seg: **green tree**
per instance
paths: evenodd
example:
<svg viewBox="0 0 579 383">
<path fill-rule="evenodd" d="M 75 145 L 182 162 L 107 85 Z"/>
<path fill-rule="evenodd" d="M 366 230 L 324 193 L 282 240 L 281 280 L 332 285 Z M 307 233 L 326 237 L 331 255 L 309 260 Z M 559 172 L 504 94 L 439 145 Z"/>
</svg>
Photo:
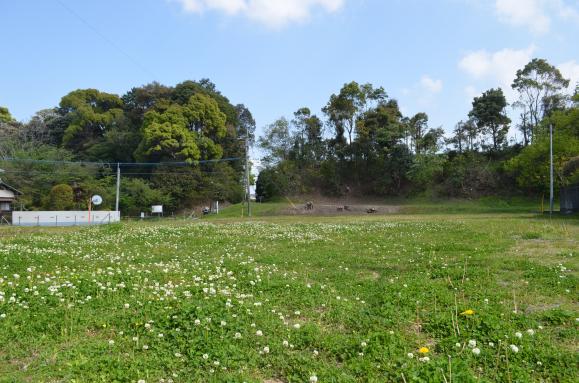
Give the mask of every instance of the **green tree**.
<svg viewBox="0 0 579 383">
<path fill-rule="evenodd" d="M 87 152 L 91 147 L 100 142 L 107 131 L 117 128 L 124 123 L 123 102 L 117 95 L 101 92 L 95 89 L 83 89 L 74 91 L 63 97 L 60 103 L 60 114 L 67 117 L 68 126 L 65 128 L 62 140 L 63 145 L 82 157 L 87 158 Z"/>
<path fill-rule="evenodd" d="M 328 117 L 335 130 L 335 139 L 337 143 L 344 143 L 344 133 L 348 132 L 348 144 L 352 144 L 353 140 L 353 135 L 357 120 L 373 104 L 378 104 L 385 101 L 387 96 L 383 88 L 375 88 L 370 84 L 365 84 L 361 86 L 356 82 L 353 81 L 344 85 L 338 95 L 333 94 L 327 104 L 322 110 Z"/>
<path fill-rule="evenodd" d="M 138 215 L 142 212 L 150 211 L 151 205 L 159 205 L 170 206 L 171 204 L 170 196 L 157 189 L 153 189 L 147 181 L 139 178 L 130 178 L 123 180 L 121 186 L 121 191 L 119 201 L 120 209 L 124 215 Z"/>
<path fill-rule="evenodd" d="M 273 165 L 289 158 L 292 147 L 292 139 L 290 133 L 290 124 L 288 120 L 284 118 L 280 118 L 273 123 L 266 127 L 265 131 L 263 136 L 259 138 L 258 143 L 259 147 L 264 151 L 265 155 L 263 161 L 268 165 Z"/>
<path fill-rule="evenodd" d="M 524 113 L 528 115 L 528 124 L 530 124 L 530 142 L 540 122 L 550 109 L 556 107 L 561 97 L 561 91 L 569 86 L 569 80 L 565 79 L 557 68 L 549 63 L 544 59 L 533 58 L 524 68 L 517 71 L 516 76 L 511 86 L 515 90 L 519 93 L 519 101 L 516 105 L 524 108 Z"/>
<path fill-rule="evenodd" d="M 506 115 L 505 109 L 507 105 L 506 99 L 501 88 L 496 89 L 491 89 L 485 92 L 479 97 L 475 97 L 472 104 L 472 109 L 469 113 L 469 117 L 472 117 L 481 131 L 491 136 L 493 150 L 497 151 L 500 147 L 506 143 L 506 139 L 509 127 L 510 120 Z"/>
<path fill-rule="evenodd" d="M 8 109 L 5 107 L 1 107 L 0 105 L 0 123 L 4 123 L 13 122 L 14 120 Z"/>
<path fill-rule="evenodd" d="M 69 210 L 73 207 L 74 203 L 74 197 L 73 190 L 71 186 L 67 184 L 58 184 L 51 189 L 48 197 L 47 206 L 48 209 L 58 211 Z"/>
<path fill-rule="evenodd" d="M 416 154 L 420 154 L 422 150 L 422 139 L 428 128 L 428 114 L 421 112 L 416 114 L 408 120 L 408 127 L 413 147 Z"/>
</svg>

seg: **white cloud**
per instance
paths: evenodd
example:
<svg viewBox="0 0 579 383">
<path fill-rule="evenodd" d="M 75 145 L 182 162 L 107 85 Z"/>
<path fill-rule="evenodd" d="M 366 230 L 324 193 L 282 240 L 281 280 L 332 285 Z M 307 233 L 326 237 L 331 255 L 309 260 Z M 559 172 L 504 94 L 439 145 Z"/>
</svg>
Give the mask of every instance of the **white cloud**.
<svg viewBox="0 0 579 383">
<path fill-rule="evenodd" d="M 551 20 L 544 7 L 544 2 L 540 0 L 496 0 L 495 4 L 495 8 L 499 18 L 502 21 L 517 26 L 523 26 L 527 27 L 534 32 L 540 34 L 548 32 L 550 28 Z"/>
<path fill-rule="evenodd" d="M 205 11 L 219 11 L 231 15 L 241 15 L 272 28 L 280 28 L 292 23 L 300 23 L 308 20 L 315 9 L 319 9 L 329 12 L 337 12 L 344 4 L 345 0 L 171 0 L 169 1 L 181 3 L 184 11 L 194 13 L 202 13 Z"/>
<path fill-rule="evenodd" d="M 558 67 L 560 71 L 564 78 L 570 79 L 570 83 L 569 88 L 574 91 L 576 85 L 579 84 L 579 64 L 574 60 L 573 60 L 560 64 Z"/>
<path fill-rule="evenodd" d="M 549 32 L 554 17 L 573 22 L 579 22 L 579 6 L 571 0 L 572 6 L 565 0 L 495 0 L 495 10 L 499 19 L 503 22 L 516 26 L 525 27 L 537 34 L 544 34 Z"/>
<path fill-rule="evenodd" d="M 421 79 L 420 83 L 423 88 L 432 93 L 439 93 L 442 89 L 443 88 L 443 84 L 442 80 L 438 79 L 436 80 L 431 78 L 427 75 L 423 75 Z"/>
<path fill-rule="evenodd" d="M 459 68 L 477 80 L 488 80 L 496 86 L 499 85 L 507 95 L 511 94 L 511 84 L 516 75 L 516 71 L 522 68 L 530 61 L 535 50 L 533 45 L 525 49 L 518 50 L 508 48 L 493 52 L 489 52 L 485 50 L 481 50 L 468 53 L 459 62 Z"/>
</svg>

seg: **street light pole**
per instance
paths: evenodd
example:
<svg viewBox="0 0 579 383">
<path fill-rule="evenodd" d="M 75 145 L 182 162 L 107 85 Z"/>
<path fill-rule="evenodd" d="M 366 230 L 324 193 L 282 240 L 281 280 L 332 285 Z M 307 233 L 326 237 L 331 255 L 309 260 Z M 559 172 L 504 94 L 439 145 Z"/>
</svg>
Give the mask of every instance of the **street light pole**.
<svg viewBox="0 0 579 383">
<path fill-rule="evenodd" d="M 245 140 L 245 161 L 246 183 L 246 191 L 247 205 L 247 209 L 248 217 L 251 217 L 250 196 L 250 182 L 249 159 L 249 133 L 247 130 Z"/>
<path fill-rule="evenodd" d="M 554 175 L 553 154 L 553 128 L 552 124 L 549 125 L 550 135 L 550 215 L 554 214 L 553 213 L 554 207 Z"/>
<path fill-rule="evenodd" d="M 117 170 L 116 189 L 116 194 L 115 207 L 115 211 L 119 211 L 119 206 L 120 186 L 120 167 L 118 162 L 117 165 Z"/>
</svg>

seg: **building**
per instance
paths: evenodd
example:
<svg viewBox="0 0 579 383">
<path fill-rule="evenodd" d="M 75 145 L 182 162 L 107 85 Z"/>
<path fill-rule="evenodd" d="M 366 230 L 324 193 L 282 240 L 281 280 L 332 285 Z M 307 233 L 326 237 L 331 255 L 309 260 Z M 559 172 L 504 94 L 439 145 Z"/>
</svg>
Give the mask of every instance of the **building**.
<svg viewBox="0 0 579 383">
<path fill-rule="evenodd" d="M 13 210 L 13 204 L 22 193 L 13 187 L 5 183 L 0 179 L 0 214 L 3 213 L 9 212 Z"/>
</svg>

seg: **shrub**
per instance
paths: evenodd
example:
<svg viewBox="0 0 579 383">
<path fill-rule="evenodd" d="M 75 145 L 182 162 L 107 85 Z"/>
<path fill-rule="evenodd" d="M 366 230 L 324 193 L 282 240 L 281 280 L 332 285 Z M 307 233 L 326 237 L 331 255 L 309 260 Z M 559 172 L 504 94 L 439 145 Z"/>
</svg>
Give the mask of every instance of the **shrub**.
<svg viewBox="0 0 579 383">
<path fill-rule="evenodd" d="M 53 187 L 50 192 L 48 198 L 46 205 L 48 209 L 53 210 L 59 211 L 64 210 L 68 210 L 72 209 L 74 204 L 73 191 L 72 187 L 66 184 L 58 184 Z"/>
</svg>

